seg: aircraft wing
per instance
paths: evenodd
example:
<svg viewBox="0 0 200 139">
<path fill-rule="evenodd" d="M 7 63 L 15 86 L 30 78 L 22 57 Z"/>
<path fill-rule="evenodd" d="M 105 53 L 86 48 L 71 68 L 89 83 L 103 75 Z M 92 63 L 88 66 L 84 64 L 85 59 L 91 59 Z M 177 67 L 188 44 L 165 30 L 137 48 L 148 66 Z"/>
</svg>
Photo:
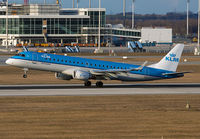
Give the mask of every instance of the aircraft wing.
<svg viewBox="0 0 200 139">
<path fill-rule="evenodd" d="M 138 71 L 142 70 L 147 63 L 147 62 L 148 61 L 144 62 L 144 64 L 137 68 L 127 69 L 115 69 L 101 70 L 90 70 L 90 73 L 94 75 L 104 75 L 108 73 L 114 73 L 112 74 L 123 73 L 127 73 L 133 71 Z"/>
</svg>

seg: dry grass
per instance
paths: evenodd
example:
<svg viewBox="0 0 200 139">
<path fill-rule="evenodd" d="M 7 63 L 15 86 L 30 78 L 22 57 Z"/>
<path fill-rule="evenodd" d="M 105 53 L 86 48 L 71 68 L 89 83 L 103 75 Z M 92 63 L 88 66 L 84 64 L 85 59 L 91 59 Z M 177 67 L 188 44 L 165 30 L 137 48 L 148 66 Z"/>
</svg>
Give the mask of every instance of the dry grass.
<svg viewBox="0 0 200 139">
<path fill-rule="evenodd" d="M 78 139 L 156 139 L 161 139 L 161 135 L 166 139 L 195 139 L 200 138 L 200 95 L 135 95 L 131 96 L 101 96 L 75 97 L 63 97 L 0 97 L 0 137 L 3 139 Z M 188 100 L 191 104 L 191 109 L 186 111 L 185 107 Z"/>
</svg>

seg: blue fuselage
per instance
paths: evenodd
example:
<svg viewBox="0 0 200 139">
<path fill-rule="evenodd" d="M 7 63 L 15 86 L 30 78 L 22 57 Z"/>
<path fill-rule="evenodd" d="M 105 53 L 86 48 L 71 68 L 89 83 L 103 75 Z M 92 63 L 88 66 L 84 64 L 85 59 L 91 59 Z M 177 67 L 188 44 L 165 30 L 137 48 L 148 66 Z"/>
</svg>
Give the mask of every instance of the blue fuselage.
<svg viewBox="0 0 200 139">
<path fill-rule="evenodd" d="M 123 70 L 137 68 L 141 66 L 124 63 L 119 63 L 115 62 L 105 61 L 75 57 L 59 55 L 43 53 L 31 52 L 22 52 L 17 55 L 10 58 L 10 60 L 14 60 L 19 62 L 10 63 L 10 65 L 19 66 L 17 67 L 33 69 L 50 71 L 55 72 L 61 72 L 64 70 L 76 68 L 86 70 L 89 72 L 89 70 L 97 69 L 98 70 Z M 112 79 L 116 79 L 126 81 L 138 81 L 162 79 L 174 78 L 178 77 L 175 75 L 165 75 L 163 74 L 170 73 L 174 73 L 171 71 L 169 71 L 158 69 L 153 68 L 145 66 L 142 70 L 135 71 L 131 71 L 127 73 L 123 74 L 120 74 L 114 78 Z M 112 76 L 111 74 L 108 76 Z M 137 76 L 137 78 L 133 78 Z"/>
</svg>

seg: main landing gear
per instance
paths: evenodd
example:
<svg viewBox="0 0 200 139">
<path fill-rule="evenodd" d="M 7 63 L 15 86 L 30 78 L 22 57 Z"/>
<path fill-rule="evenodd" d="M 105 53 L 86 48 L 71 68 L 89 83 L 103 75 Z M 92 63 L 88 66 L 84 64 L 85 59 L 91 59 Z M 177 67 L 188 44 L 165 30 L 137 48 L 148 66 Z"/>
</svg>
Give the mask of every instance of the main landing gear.
<svg viewBox="0 0 200 139">
<path fill-rule="evenodd" d="M 91 81 L 86 81 L 84 84 L 84 86 L 89 87 L 91 87 L 92 83 L 91 85 Z M 96 83 L 96 87 L 103 87 L 103 82 L 99 81 L 97 82 Z"/>
<path fill-rule="evenodd" d="M 103 87 L 103 82 L 99 81 L 97 82 L 96 83 L 96 87 Z"/>
<path fill-rule="evenodd" d="M 24 68 L 23 70 L 24 70 L 23 78 L 27 78 L 27 76 L 28 68 Z"/>
<path fill-rule="evenodd" d="M 87 87 L 90 87 L 91 85 L 91 81 L 87 81 L 83 84 Z"/>
</svg>

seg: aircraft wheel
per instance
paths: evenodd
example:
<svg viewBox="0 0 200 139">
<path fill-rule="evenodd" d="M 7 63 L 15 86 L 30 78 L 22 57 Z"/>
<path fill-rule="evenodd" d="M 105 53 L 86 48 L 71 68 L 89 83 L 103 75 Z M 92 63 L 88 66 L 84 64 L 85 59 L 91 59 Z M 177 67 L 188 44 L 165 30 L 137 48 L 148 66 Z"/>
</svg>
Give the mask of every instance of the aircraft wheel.
<svg viewBox="0 0 200 139">
<path fill-rule="evenodd" d="M 23 78 L 27 78 L 27 75 L 25 74 L 24 73 Z"/>
<path fill-rule="evenodd" d="M 91 85 L 91 81 L 88 81 L 83 84 L 87 87 L 90 87 Z"/>
<path fill-rule="evenodd" d="M 99 81 L 96 83 L 97 88 L 98 87 L 103 87 L 103 82 Z"/>
</svg>

